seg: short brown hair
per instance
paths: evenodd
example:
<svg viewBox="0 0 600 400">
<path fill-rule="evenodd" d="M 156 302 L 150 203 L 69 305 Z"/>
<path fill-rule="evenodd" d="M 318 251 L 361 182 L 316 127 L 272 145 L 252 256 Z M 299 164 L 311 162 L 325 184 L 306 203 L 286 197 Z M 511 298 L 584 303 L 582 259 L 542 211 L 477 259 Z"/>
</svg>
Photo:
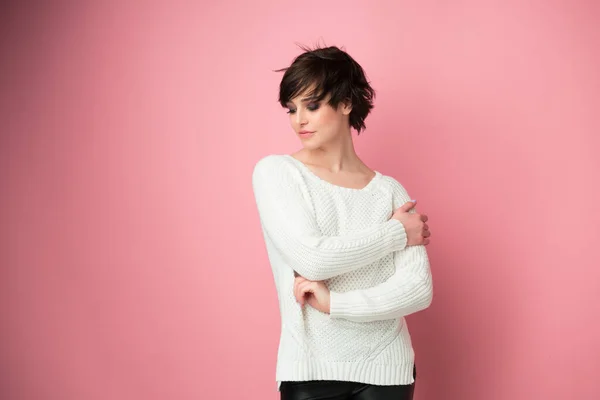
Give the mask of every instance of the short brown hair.
<svg viewBox="0 0 600 400">
<path fill-rule="evenodd" d="M 293 98 L 307 90 L 312 89 L 308 96 L 314 96 L 316 101 L 320 101 L 330 93 L 331 97 L 328 103 L 335 109 L 341 102 L 349 101 L 353 107 L 349 116 L 349 124 L 359 133 L 366 128 L 365 120 L 373 107 L 373 100 L 375 96 L 375 92 L 368 81 L 363 69 L 348 53 L 335 46 L 311 49 L 301 46 L 304 52 L 295 58 L 289 67 L 278 70 L 278 72 L 285 71 L 280 84 L 278 101 L 283 107 L 287 107 L 287 103 Z"/>
</svg>

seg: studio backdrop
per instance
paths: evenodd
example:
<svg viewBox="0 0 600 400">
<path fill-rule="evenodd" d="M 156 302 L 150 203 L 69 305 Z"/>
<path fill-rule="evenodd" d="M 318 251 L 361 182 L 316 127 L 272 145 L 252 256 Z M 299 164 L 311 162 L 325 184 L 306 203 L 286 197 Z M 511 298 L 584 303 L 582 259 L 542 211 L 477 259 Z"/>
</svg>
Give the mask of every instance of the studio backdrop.
<svg viewBox="0 0 600 400">
<path fill-rule="evenodd" d="M 594 1 L 307 1 L 228 1 L 186 2 L 4 2 L 1 13 L 0 114 L 0 398 L 8 400 L 51 400 L 276 399 L 275 366 L 280 324 L 276 294 L 252 192 L 251 175 L 255 162 L 267 154 L 292 153 L 301 147 L 277 98 L 281 69 L 301 52 L 299 45 L 336 45 L 348 51 L 364 68 L 376 92 L 375 107 L 356 143 L 358 153 L 369 166 L 400 181 L 430 219 L 432 242 L 428 247 L 434 280 L 434 298 L 430 309 L 407 317 L 418 364 L 416 400 L 600 399 L 600 299 L 599 214 L 600 8 Z"/>
</svg>

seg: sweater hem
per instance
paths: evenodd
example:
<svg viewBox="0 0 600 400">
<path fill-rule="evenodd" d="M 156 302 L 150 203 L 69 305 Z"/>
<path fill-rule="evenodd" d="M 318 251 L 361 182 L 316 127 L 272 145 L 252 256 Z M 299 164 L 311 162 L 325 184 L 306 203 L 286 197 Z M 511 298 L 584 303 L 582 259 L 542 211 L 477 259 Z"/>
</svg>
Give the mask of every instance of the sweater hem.
<svg viewBox="0 0 600 400">
<path fill-rule="evenodd" d="M 336 380 L 334 381 L 349 381 L 381 386 L 392 385 L 408 385 L 414 382 L 413 370 L 414 366 L 414 361 L 401 365 L 385 364 L 375 364 L 368 362 L 333 362 L 313 360 L 304 360 L 277 366 L 276 378 L 278 390 L 282 381 Z"/>
</svg>

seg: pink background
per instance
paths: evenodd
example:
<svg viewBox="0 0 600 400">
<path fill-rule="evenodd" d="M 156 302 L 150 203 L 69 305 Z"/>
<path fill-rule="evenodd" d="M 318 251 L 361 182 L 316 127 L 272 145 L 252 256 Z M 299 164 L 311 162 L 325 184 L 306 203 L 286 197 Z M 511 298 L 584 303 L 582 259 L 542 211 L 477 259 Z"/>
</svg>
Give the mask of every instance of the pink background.
<svg viewBox="0 0 600 400">
<path fill-rule="evenodd" d="M 268 153 L 291 153 L 300 146 L 276 100 L 280 74 L 272 71 L 287 65 L 300 50 L 294 43 L 343 45 L 364 67 L 377 92 L 376 107 L 356 148 L 369 166 L 400 179 L 430 218 L 434 241 L 429 248 L 435 282 L 434 304 L 427 310 L 408 318 L 419 363 L 416 400 L 600 399 L 600 301 L 599 212 L 600 8 L 595 1 L 457 1 L 295 2 L 242 0 L 188 4 L 120 5 L 100 2 L 68 7 L 65 2 L 8 5 L 4 2 L 1 25 L 0 258 L 0 398 L 9 400 L 276 399 L 274 373 L 279 324 L 276 296 L 251 189 L 253 163 Z"/>
</svg>

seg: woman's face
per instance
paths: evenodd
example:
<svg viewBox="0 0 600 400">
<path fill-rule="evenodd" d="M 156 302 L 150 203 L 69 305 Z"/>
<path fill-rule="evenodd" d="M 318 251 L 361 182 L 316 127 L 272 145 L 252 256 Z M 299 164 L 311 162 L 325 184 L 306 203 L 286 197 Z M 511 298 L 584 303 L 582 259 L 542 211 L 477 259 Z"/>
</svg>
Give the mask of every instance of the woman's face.
<svg viewBox="0 0 600 400">
<path fill-rule="evenodd" d="M 323 100 L 318 102 L 313 99 L 307 98 L 305 94 L 301 94 L 287 103 L 288 111 L 292 128 L 299 138 L 305 148 L 318 148 L 330 142 L 338 140 L 341 135 L 345 135 L 349 133 L 348 116 L 352 108 L 342 103 L 335 110 L 327 103 L 330 97 L 328 94 Z"/>
</svg>

